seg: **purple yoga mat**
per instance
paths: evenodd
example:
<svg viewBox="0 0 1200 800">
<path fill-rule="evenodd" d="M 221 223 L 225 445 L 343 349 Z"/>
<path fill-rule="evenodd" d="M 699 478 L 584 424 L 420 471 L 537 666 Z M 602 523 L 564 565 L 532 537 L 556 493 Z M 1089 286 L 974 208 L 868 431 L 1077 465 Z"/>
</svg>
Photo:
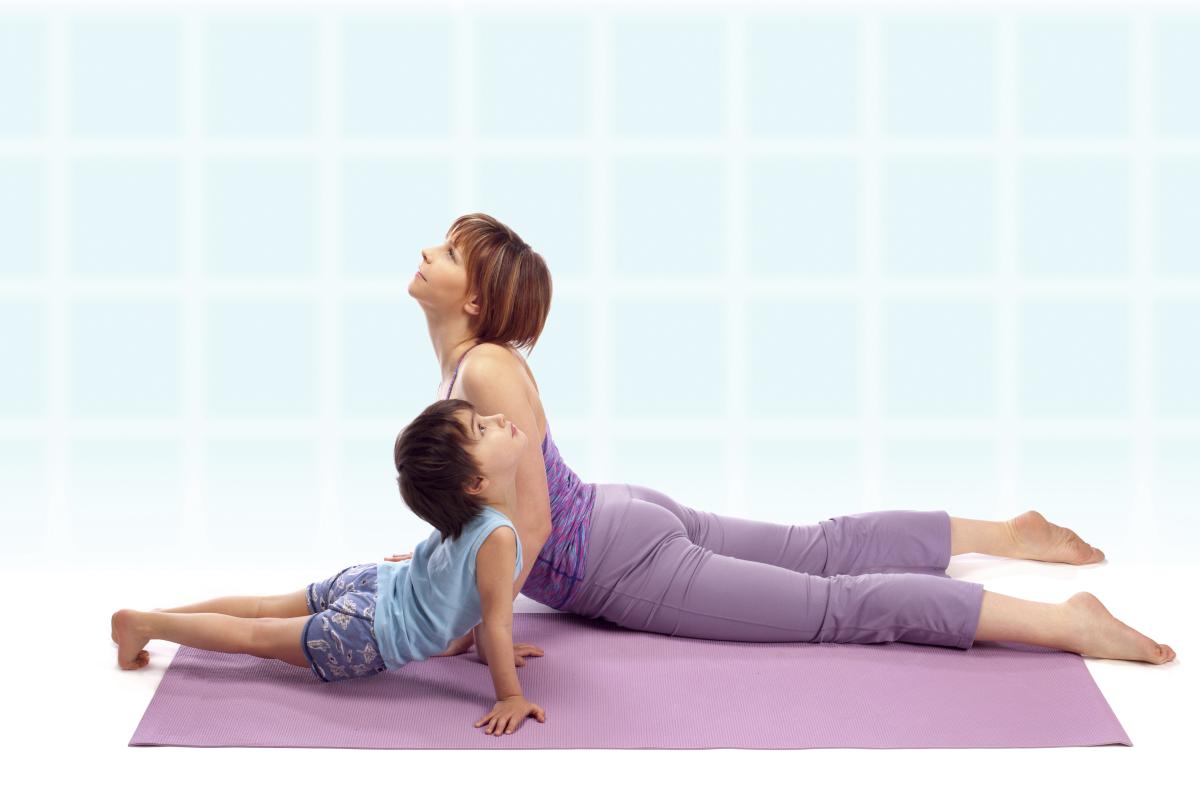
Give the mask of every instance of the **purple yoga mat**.
<svg viewBox="0 0 1200 800">
<path fill-rule="evenodd" d="M 529 717 L 512 735 L 492 736 L 473 726 L 495 703 L 489 669 L 470 654 L 411 663 L 399 670 L 336 683 L 322 683 L 308 670 L 272 660 L 179 647 L 129 745 L 443 749 L 482 748 L 921 748 L 1082 746 L 1132 743 L 1078 655 L 1015 643 L 978 642 L 969 650 L 894 642 L 882 644 L 737 643 L 675 637 L 624 629 L 607 622 L 562 614 L 518 613 L 514 615 L 514 641 L 536 643 L 546 654 L 516 669 L 525 695 L 546 710 L 545 724 Z"/>
</svg>

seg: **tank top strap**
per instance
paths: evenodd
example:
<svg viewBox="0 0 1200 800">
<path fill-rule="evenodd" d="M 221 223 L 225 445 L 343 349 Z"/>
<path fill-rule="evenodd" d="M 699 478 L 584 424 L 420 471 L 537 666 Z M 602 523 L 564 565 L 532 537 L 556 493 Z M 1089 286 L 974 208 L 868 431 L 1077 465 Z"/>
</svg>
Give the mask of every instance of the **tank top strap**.
<svg viewBox="0 0 1200 800">
<path fill-rule="evenodd" d="M 446 399 L 449 399 L 452 392 L 453 386 L 462 363 L 468 353 L 482 342 L 481 341 L 464 352 L 455 368 L 447 393 Z"/>
</svg>

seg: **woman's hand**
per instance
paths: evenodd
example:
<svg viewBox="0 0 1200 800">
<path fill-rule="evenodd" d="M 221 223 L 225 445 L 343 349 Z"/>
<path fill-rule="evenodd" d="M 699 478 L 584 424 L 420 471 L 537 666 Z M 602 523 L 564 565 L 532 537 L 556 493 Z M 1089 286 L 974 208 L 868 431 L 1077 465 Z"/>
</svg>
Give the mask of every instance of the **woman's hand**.
<svg viewBox="0 0 1200 800">
<path fill-rule="evenodd" d="M 404 560 L 411 559 L 412 552 L 404 554 L 395 554 L 390 557 L 385 557 L 384 560 L 387 561 L 396 562 Z"/>
<path fill-rule="evenodd" d="M 495 703 L 491 712 L 474 724 L 475 728 L 487 723 L 484 733 L 499 735 L 512 732 L 519 728 L 526 717 L 532 716 L 541 723 L 545 723 L 545 712 L 541 707 L 527 700 L 521 695 L 513 695 Z"/>
</svg>

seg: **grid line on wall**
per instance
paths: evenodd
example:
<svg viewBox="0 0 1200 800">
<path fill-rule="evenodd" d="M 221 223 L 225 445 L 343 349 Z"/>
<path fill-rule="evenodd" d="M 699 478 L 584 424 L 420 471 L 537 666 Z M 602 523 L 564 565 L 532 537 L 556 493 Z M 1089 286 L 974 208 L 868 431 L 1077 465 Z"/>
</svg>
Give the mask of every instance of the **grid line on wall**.
<svg viewBox="0 0 1200 800">
<path fill-rule="evenodd" d="M 1132 415 L 1132 477 L 1134 485 L 1131 526 L 1137 525 L 1134 537 L 1136 557 L 1140 562 L 1157 550 L 1158 538 L 1156 511 L 1151 492 L 1154 444 L 1149 424 L 1151 413 L 1151 385 L 1153 370 L 1151 237 L 1150 222 L 1153 217 L 1153 199 L 1150 156 L 1151 148 L 1150 120 L 1153 108 L 1150 24 L 1144 13 L 1136 13 L 1132 20 L 1132 69 L 1133 159 L 1132 180 L 1132 278 L 1134 283 L 1132 320 L 1131 375 L 1133 411 Z"/>
<path fill-rule="evenodd" d="M 998 305 L 996 314 L 998 422 L 994 444 L 998 486 L 996 506 L 992 511 L 996 518 L 1005 519 L 1023 510 L 1014 511 L 1017 495 L 1016 478 L 1021 450 L 1016 435 L 1017 404 L 1016 399 L 1019 369 L 1017 274 L 1017 158 L 1014 145 L 1016 141 L 1017 67 L 1015 19 L 1006 13 L 997 22 L 997 127 L 996 147 L 997 203 L 997 263 Z"/>
<path fill-rule="evenodd" d="M 59 9 L 48 15 L 46 63 L 47 74 L 48 154 L 48 178 L 47 263 L 48 279 L 46 283 L 48 385 L 49 425 L 46 431 L 47 450 L 46 467 L 47 516 L 46 545 L 51 552 L 65 552 L 72 543 L 68 537 L 69 509 L 67 487 L 68 479 L 67 398 L 67 324 L 68 302 L 66 267 L 70 255 L 66 226 L 66 159 L 63 146 L 66 134 L 66 15 Z"/>
<path fill-rule="evenodd" d="M 323 10 L 317 20 L 318 46 L 319 190 L 319 318 L 320 432 L 319 441 L 320 499 L 316 540 L 323 545 L 347 546 L 347 537 L 341 522 L 341 506 L 338 482 L 342 438 L 340 398 L 341 376 L 341 308 L 337 264 L 341 241 L 340 186 L 338 172 L 342 165 L 337 121 L 341 118 L 340 77 L 341 54 L 338 17 L 331 11 Z"/>
<path fill-rule="evenodd" d="M 860 49 L 860 72 L 863 81 L 860 98 L 860 182 L 862 203 L 860 208 L 861 264 L 862 285 L 861 300 L 860 405 L 862 412 L 862 433 L 854 439 L 861 455 L 862 483 L 860 504 L 867 509 L 879 506 L 882 490 L 882 424 L 880 380 L 881 352 L 881 254 L 880 241 L 881 219 L 881 134 L 880 130 L 881 84 L 881 38 L 880 23 L 877 16 L 859 16 L 862 37 Z"/>
<path fill-rule="evenodd" d="M 212 550 L 207 533 L 207 480 L 205 474 L 208 443 L 204 436 L 207 411 L 206 328 L 207 298 L 205 262 L 207 251 L 203 222 L 206 192 L 205 169 L 202 147 L 205 105 L 202 100 L 205 83 L 203 53 L 206 37 L 203 19 L 193 11 L 184 15 L 182 36 L 183 84 L 183 184 L 181 238 L 183 266 L 183 413 L 186 429 L 183 433 L 183 454 L 180 547 L 183 552 L 207 553 Z"/>
<path fill-rule="evenodd" d="M 474 202 L 476 181 L 475 170 L 475 159 L 481 152 L 473 131 L 475 118 L 471 100 L 475 91 L 474 79 L 475 53 L 474 29 L 470 17 L 457 5 L 452 15 L 453 27 L 451 46 L 453 57 L 450 62 L 454 67 L 452 95 L 456 103 L 449 155 L 454 173 L 454 193 L 455 207 L 461 209 Z"/>
<path fill-rule="evenodd" d="M 127 140 L 64 140 L 56 149 L 70 156 L 179 156 L 182 146 L 179 139 L 138 138 Z M 724 157 L 728 145 L 724 140 L 626 138 L 609 143 L 611 155 Z M 881 156 L 992 156 L 995 144 L 987 139 L 974 140 L 928 138 L 907 140 L 883 139 L 876 144 Z M 846 142 L 831 139 L 797 140 L 745 139 L 742 146 L 748 156 L 853 156 L 859 153 L 861 144 L 847 136 Z M 589 156 L 587 138 L 560 139 L 548 138 L 531 141 L 501 140 L 476 142 L 475 152 L 481 156 Z M 416 139 L 400 142 L 347 140 L 338 145 L 343 155 L 358 157 L 423 156 L 457 156 L 453 139 L 423 140 Z M 263 156 L 320 157 L 320 145 L 312 141 L 286 140 L 221 140 L 205 142 L 205 150 L 212 156 Z M 1022 156 L 1101 156 L 1126 155 L 1129 144 L 1119 140 L 1021 140 L 1014 141 L 1013 149 Z M 1200 139 L 1164 139 L 1154 141 L 1155 149 L 1165 155 L 1200 156 Z M 44 140 L 0 142 L 0 156 L 42 155 L 53 148 Z"/>
<path fill-rule="evenodd" d="M 746 107 L 744 92 L 746 34 L 744 16 L 736 13 L 725 21 L 725 43 L 729 57 L 728 68 L 725 73 L 727 138 L 730 146 L 724 163 L 727 186 L 725 196 L 726 238 L 725 276 L 733 292 L 726 291 L 727 302 L 720 315 L 725 323 L 727 373 L 725 380 L 727 412 L 733 423 L 726 426 L 724 455 L 726 492 L 723 500 L 726 506 L 745 514 L 751 513 L 745 502 L 745 480 L 749 446 L 747 400 L 753 388 L 748 384 L 747 349 L 745 272 L 743 260 L 748 251 L 745 230 L 746 209 L 745 192 L 746 159 L 743 148 Z"/>
<path fill-rule="evenodd" d="M 612 230 L 611 207 L 613 163 L 610 132 L 611 118 L 611 86 L 609 78 L 611 65 L 611 17 L 602 11 L 593 18 L 591 37 L 594 62 L 591 76 L 592 84 L 592 156 L 590 162 L 593 183 L 591 228 L 593 244 L 591 278 L 593 289 L 590 312 L 593 327 L 590 345 L 592 356 L 591 362 L 592 412 L 597 423 L 592 438 L 592 464 L 597 476 L 590 479 L 593 483 L 613 473 L 612 411 L 611 392 L 613 369 L 611 312 L 612 308 L 611 266 L 612 250 L 609 241 Z"/>
</svg>

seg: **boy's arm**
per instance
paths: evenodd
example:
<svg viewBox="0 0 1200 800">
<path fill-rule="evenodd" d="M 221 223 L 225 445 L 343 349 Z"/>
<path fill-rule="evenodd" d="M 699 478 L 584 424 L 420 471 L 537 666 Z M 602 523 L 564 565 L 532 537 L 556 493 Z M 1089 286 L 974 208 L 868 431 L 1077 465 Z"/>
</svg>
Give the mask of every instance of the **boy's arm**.
<svg viewBox="0 0 1200 800">
<path fill-rule="evenodd" d="M 482 623 L 472 628 L 472 640 L 476 648 L 477 654 L 481 662 L 487 665 L 488 661 L 481 638 L 482 630 Z"/>
<path fill-rule="evenodd" d="M 503 524 L 490 533 L 479 548 L 476 559 L 476 572 L 483 619 L 476 638 L 476 645 L 484 656 L 489 653 L 500 654 L 512 652 L 512 591 L 517 549 L 516 534 L 512 527 Z M 513 658 L 487 658 L 498 701 L 523 694 Z"/>
</svg>

